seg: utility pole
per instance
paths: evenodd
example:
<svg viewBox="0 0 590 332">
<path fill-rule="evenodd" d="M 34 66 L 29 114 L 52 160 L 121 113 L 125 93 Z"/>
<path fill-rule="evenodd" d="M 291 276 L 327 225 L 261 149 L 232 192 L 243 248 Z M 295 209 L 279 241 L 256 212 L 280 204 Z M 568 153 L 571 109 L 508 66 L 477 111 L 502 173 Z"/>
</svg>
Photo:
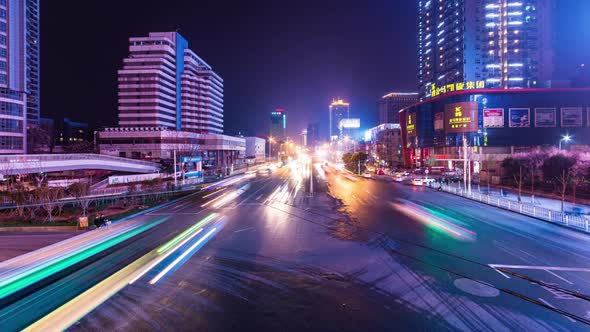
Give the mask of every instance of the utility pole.
<svg viewBox="0 0 590 332">
<path fill-rule="evenodd" d="M 173 165 L 174 179 L 174 183 L 175 189 L 177 186 L 177 172 L 176 168 L 177 168 L 176 154 L 176 150 L 173 150 L 173 160 L 174 158 Z"/>
<path fill-rule="evenodd" d="M 467 192 L 467 172 L 468 168 L 467 164 L 468 160 L 467 155 L 467 140 L 465 134 L 463 134 L 463 150 L 464 168 L 463 172 L 464 184 L 464 191 Z"/>
</svg>

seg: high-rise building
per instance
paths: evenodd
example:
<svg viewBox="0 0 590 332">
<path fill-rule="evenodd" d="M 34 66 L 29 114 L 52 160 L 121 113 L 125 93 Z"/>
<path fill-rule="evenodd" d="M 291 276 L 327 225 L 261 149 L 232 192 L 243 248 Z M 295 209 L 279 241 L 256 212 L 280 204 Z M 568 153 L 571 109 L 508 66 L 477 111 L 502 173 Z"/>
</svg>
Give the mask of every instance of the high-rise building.
<svg viewBox="0 0 590 332">
<path fill-rule="evenodd" d="M 331 140 L 334 136 L 339 137 L 340 133 L 339 125 L 342 119 L 346 119 L 349 118 L 349 108 L 350 104 L 342 99 L 338 98 L 333 100 L 329 107 L 329 135 Z"/>
<path fill-rule="evenodd" d="M 276 143 L 277 142 L 284 141 L 286 138 L 286 131 L 287 119 L 286 110 L 283 108 L 278 108 L 270 113 L 270 135 Z"/>
<path fill-rule="evenodd" d="M 39 0 L 9 0 L 0 2 L 0 153 L 26 153 L 26 137 L 28 120 L 31 124 L 38 124 L 39 118 Z"/>
<path fill-rule="evenodd" d="M 27 108 L 27 123 L 37 125 L 40 120 L 40 27 L 39 0 L 26 0 L 14 1 L 11 2 L 16 2 L 25 3 L 25 39 L 21 42 L 26 43 L 26 74 Z"/>
<path fill-rule="evenodd" d="M 319 123 L 309 123 L 307 127 L 307 140 L 308 146 L 313 147 L 317 146 L 320 142 Z"/>
<path fill-rule="evenodd" d="M 399 123 L 399 111 L 403 108 L 412 104 L 416 103 L 418 100 L 418 93 L 408 93 L 392 92 L 381 97 L 379 101 L 379 124 L 392 123 Z"/>
<path fill-rule="evenodd" d="M 212 69 L 209 65 L 188 48 L 188 41 L 177 32 L 154 32 L 145 37 L 133 37 L 129 39 L 129 56 L 124 59 L 123 68 L 118 71 L 119 79 L 119 126 L 124 127 L 158 127 L 200 133 L 223 133 L 223 80 Z"/>
<path fill-rule="evenodd" d="M 551 9 L 553 0 L 457 0 L 453 1 L 419 0 L 418 5 L 418 54 L 419 64 L 418 73 L 420 97 L 432 97 L 432 91 L 447 92 L 472 88 L 509 88 L 550 87 L 553 71 L 553 44 Z M 470 82 L 483 82 L 476 86 Z"/>
</svg>

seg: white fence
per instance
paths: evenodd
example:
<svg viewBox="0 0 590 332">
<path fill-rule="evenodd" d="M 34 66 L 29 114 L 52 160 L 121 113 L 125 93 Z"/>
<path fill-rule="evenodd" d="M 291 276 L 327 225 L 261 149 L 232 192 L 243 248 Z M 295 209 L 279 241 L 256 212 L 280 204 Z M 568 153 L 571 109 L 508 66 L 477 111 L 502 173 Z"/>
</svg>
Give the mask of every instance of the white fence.
<svg viewBox="0 0 590 332">
<path fill-rule="evenodd" d="M 557 211 L 525 203 L 517 202 L 499 197 L 495 197 L 472 190 L 471 193 L 467 192 L 460 188 L 445 185 L 441 185 L 441 190 L 473 200 L 497 207 L 533 217 L 554 223 L 559 224 L 587 232 L 590 232 L 589 220 L 583 216 L 571 215 Z"/>
</svg>

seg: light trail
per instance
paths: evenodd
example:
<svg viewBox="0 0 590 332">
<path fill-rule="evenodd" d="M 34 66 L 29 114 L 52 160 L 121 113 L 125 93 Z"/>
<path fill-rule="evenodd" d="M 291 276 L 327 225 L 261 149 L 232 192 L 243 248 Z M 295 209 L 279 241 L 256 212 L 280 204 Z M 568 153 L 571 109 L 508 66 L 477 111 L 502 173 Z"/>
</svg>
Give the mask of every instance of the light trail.
<svg viewBox="0 0 590 332">
<path fill-rule="evenodd" d="M 181 241 L 192 233 L 196 230 L 205 226 L 219 215 L 216 213 L 212 213 L 198 222 L 194 225 L 190 227 L 180 234 L 156 250 L 158 253 L 162 253 L 168 250 L 176 244 Z"/>
<path fill-rule="evenodd" d="M 154 260 L 161 263 L 161 257 L 166 256 L 185 245 L 197 235 L 202 233 L 203 229 L 199 230 L 181 243 L 177 244 L 175 248 L 165 252 L 165 255 L 158 255 L 157 248 L 153 250 L 89 289 L 40 319 L 23 330 L 24 331 L 64 331 L 125 287 L 138 280 L 138 270 L 144 272 L 146 266 L 152 267 Z M 184 253 L 181 260 L 186 258 L 190 253 L 194 254 L 199 249 L 218 232 L 224 227 L 223 223 L 211 230 Z M 172 263 L 176 265 L 181 261 L 177 259 Z"/>
<path fill-rule="evenodd" d="M 0 298 L 4 298 L 37 282 L 45 278 L 63 270 L 88 258 L 143 232 L 156 226 L 168 219 L 168 217 L 165 217 L 139 227 L 96 244 L 95 245 L 80 251 L 73 255 L 64 258 L 52 260 L 46 263 L 24 271 L 9 278 L 4 279 L 0 283 Z"/>
<path fill-rule="evenodd" d="M 146 268 L 139 273 L 136 277 L 129 281 L 129 284 L 133 284 L 133 283 L 141 278 L 147 273 L 164 260 L 172 254 L 181 247 L 187 243 L 196 236 L 201 233 L 204 229 L 200 228 L 179 244 L 171 250 L 166 253 L 166 254 L 161 256 Z"/>
<path fill-rule="evenodd" d="M 229 193 L 223 193 L 223 194 L 205 203 L 200 206 L 202 207 L 206 207 L 211 204 L 221 199 L 227 195 Z"/>
<path fill-rule="evenodd" d="M 220 192 L 225 190 L 225 188 L 221 188 L 221 189 L 216 190 L 213 192 L 204 196 L 203 197 L 203 198 L 207 198 Z"/>
<path fill-rule="evenodd" d="M 194 244 L 175 260 L 163 270 L 155 277 L 148 283 L 152 284 L 152 285 L 156 283 L 173 268 L 181 262 L 185 257 L 193 252 L 193 250 L 206 241 L 212 234 L 216 232 L 217 228 L 216 226 L 206 234 Z"/>
<path fill-rule="evenodd" d="M 476 233 L 469 230 L 447 220 L 443 219 L 443 217 L 447 219 L 453 219 L 452 218 L 438 211 L 435 211 L 415 204 L 405 200 L 399 200 L 403 203 L 390 203 L 393 208 L 403 213 L 411 218 L 420 222 L 427 226 L 434 227 L 437 229 L 445 231 L 449 234 L 453 235 L 458 238 L 470 240 L 474 240 L 477 235 Z"/>
</svg>

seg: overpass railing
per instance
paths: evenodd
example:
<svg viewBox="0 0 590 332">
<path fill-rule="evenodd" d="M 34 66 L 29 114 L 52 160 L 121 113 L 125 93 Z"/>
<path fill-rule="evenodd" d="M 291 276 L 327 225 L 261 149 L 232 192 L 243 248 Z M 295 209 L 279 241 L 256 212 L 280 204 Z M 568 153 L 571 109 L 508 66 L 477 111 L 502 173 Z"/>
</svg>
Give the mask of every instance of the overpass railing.
<svg viewBox="0 0 590 332">
<path fill-rule="evenodd" d="M 97 160 L 110 161 L 125 162 L 154 167 L 158 167 L 158 164 L 152 162 L 106 155 L 100 154 L 85 153 L 81 154 L 33 154 L 11 155 L 6 155 L 0 156 L 0 163 L 31 162 L 29 163 L 48 161 L 60 161 L 83 160 Z"/>
</svg>

